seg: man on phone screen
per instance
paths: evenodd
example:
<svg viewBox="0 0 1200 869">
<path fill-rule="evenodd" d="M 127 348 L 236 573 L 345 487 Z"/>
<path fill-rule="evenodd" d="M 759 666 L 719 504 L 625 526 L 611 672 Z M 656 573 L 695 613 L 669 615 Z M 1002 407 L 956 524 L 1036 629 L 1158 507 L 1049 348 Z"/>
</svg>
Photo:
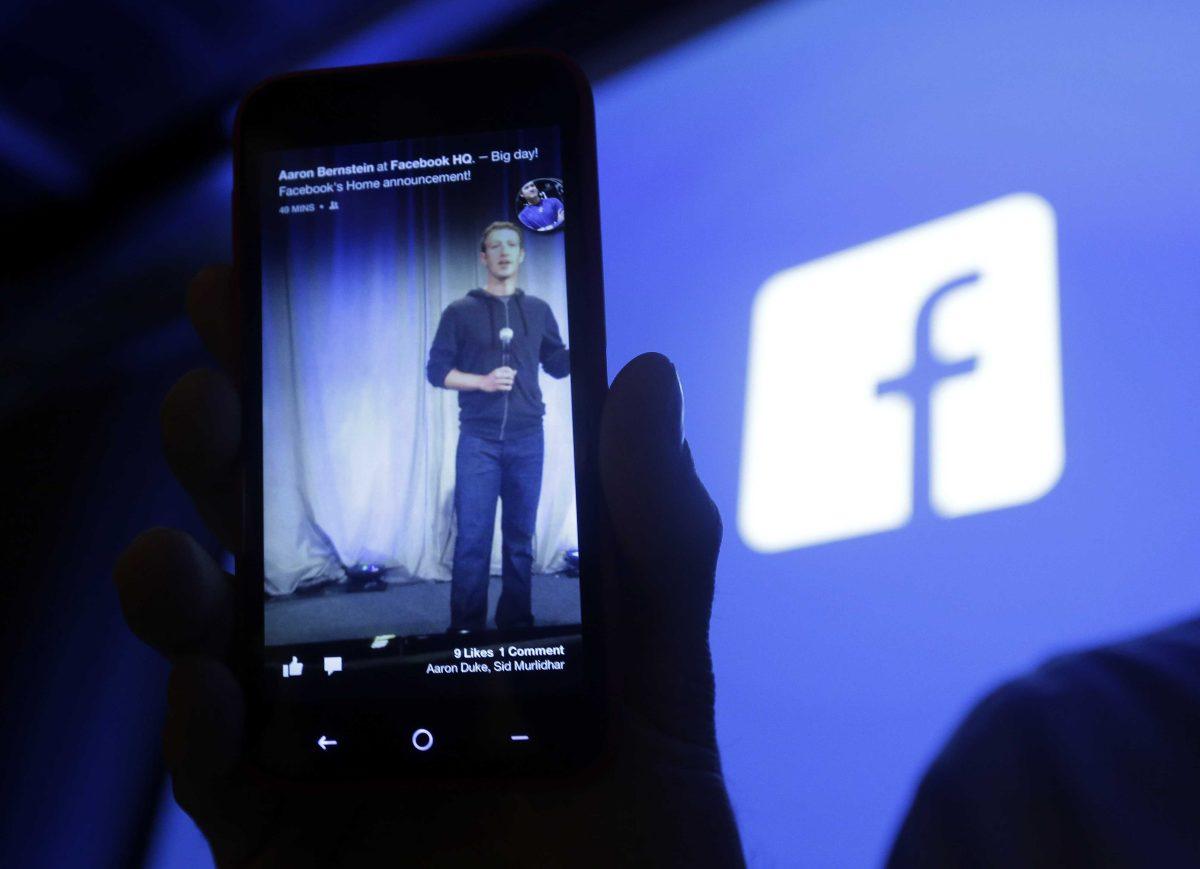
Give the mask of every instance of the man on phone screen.
<svg viewBox="0 0 1200 869">
<path fill-rule="evenodd" d="M 561 225 L 565 218 L 564 206 L 561 200 L 547 195 L 534 181 L 529 181 L 519 191 L 524 204 L 517 217 L 525 227 L 538 232 L 546 232 L 554 229 Z"/>
<path fill-rule="evenodd" d="M 569 375 L 569 354 L 549 305 L 517 287 L 517 275 L 525 256 L 522 230 L 511 222 L 494 222 L 485 229 L 480 242 L 480 260 L 487 272 L 486 287 L 473 289 L 443 311 L 429 354 L 426 374 L 431 385 L 458 391 L 460 434 L 457 450 L 454 506 L 458 530 L 452 567 L 450 632 L 482 630 L 486 625 L 489 571 L 497 500 L 502 501 L 502 591 L 494 614 L 497 628 L 531 627 L 532 540 L 540 492 L 544 454 L 543 421 L 545 407 L 538 381 L 538 365 L 556 379 Z"/>
</svg>

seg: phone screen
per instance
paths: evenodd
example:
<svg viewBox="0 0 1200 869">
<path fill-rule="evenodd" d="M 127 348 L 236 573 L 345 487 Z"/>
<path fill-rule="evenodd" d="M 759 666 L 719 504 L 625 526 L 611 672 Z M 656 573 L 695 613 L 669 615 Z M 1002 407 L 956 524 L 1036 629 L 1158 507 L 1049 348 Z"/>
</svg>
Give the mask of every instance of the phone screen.
<svg viewBox="0 0 1200 869">
<path fill-rule="evenodd" d="M 547 732 L 553 718 L 528 711 L 570 707 L 583 682 L 586 595 L 581 595 L 567 259 L 573 193 L 564 182 L 558 128 L 535 128 L 271 151 L 262 155 L 258 169 L 261 227 L 262 673 L 268 718 L 287 718 L 280 750 L 315 764 L 389 749 L 418 764 L 423 758 L 519 757 L 566 735 Z"/>
</svg>

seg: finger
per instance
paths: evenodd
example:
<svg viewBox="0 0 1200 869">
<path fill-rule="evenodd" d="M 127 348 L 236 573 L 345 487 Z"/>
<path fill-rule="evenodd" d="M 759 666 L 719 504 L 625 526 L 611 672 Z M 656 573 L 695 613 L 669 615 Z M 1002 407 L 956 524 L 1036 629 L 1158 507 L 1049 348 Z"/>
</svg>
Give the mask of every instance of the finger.
<svg viewBox="0 0 1200 869">
<path fill-rule="evenodd" d="M 227 667 L 209 658 L 187 658 L 176 663 L 167 686 L 167 721 L 163 728 L 163 757 L 171 774 L 175 799 L 208 839 L 219 865 L 245 865 L 262 846 L 267 832 L 274 824 L 281 796 L 278 792 L 256 782 L 241 771 L 242 743 L 245 731 L 245 700 L 238 683 Z"/>
<path fill-rule="evenodd" d="M 602 483 L 619 545 L 625 555 L 644 569 L 658 569 L 681 564 L 712 567 L 721 534 L 719 515 L 696 473 L 683 434 L 683 395 L 674 366 L 662 354 L 646 353 L 632 360 L 616 377 L 606 400 L 601 424 L 600 457 Z"/>
<path fill-rule="evenodd" d="M 148 644 L 168 655 L 186 654 L 204 651 L 223 653 L 230 639 L 234 602 L 229 580 L 212 559 L 188 534 L 172 529 L 160 528 L 145 532 L 135 539 L 120 557 L 114 569 L 114 577 L 125 618 L 133 632 Z"/>
<path fill-rule="evenodd" d="M 715 505 L 697 476 L 683 433 L 683 396 L 674 367 L 661 354 L 643 354 L 627 365 L 615 379 L 604 406 L 600 440 L 601 480 L 619 551 L 620 642 L 627 703 L 663 732 L 707 748 L 716 748 L 713 721 L 713 682 L 707 639 L 721 526 Z"/>
<path fill-rule="evenodd" d="M 189 318 L 204 344 L 226 373 L 236 380 L 240 380 L 240 324 L 232 270 L 227 264 L 210 265 L 197 274 L 188 287 L 186 305 Z"/>
<path fill-rule="evenodd" d="M 164 400 L 160 416 L 165 456 L 174 473 L 192 497 L 202 518 L 227 549 L 239 551 L 241 520 L 241 489 L 239 473 L 241 410 L 238 396 L 228 376 L 214 370 L 198 369 L 190 372 L 175 384 Z"/>
<path fill-rule="evenodd" d="M 261 849 L 268 830 L 273 827 L 281 796 L 277 791 L 257 783 L 245 774 L 242 766 L 245 723 L 245 703 L 241 687 L 229 669 L 213 658 L 189 657 L 175 663 L 168 685 L 168 710 L 163 732 L 164 759 L 172 775 L 174 795 L 178 803 L 196 822 L 212 846 L 219 865 L 245 865 L 251 856 Z"/>
<path fill-rule="evenodd" d="M 200 781 L 221 781 L 232 773 L 241 756 L 245 710 L 241 687 L 227 667 L 213 658 L 189 657 L 178 661 L 172 670 L 168 684 L 168 711 L 163 736 L 164 756 L 169 770 L 174 774 Z"/>
</svg>

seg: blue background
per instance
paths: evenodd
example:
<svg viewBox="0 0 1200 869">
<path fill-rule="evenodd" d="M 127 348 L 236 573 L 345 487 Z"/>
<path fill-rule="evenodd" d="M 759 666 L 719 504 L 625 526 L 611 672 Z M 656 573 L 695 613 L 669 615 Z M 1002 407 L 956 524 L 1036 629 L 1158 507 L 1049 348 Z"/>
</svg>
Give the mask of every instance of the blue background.
<svg viewBox="0 0 1200 869">
<path fill-rule="evenodd" d="M 819 2 L 768 6 L 601 86 L 597 92 L 611 370 L 644 349 L 659 349 L 675 360 L 684 382 L 687 430 L 701 473 L 727 521 L 712 628 L 720 745 L 751 864 L 867 866 L 881 860 L 924 765 L 980 692 L 1055 651 L 1143 630 L 1184 614 L 1196 605 L 1198 548 L 1195 517 L 1200 254 L 1194 245 L 1200 212 L 1200 21 L 1192 4 L 1007 2 L 1002 4 Z M 910 526 L 895 532 L 771 556 L 754 554 L 738 538 L 734 527 L 751 300 L 763 281 L 779 270 L 1017 190 L 1044 195 L 1058 216 L 1066 445 L 1065 473 L 1056 489 L 1029 507 Z"/>
<path fill-rule="evenodd" d="M 731 792 L 752 866 L 860 866 L 881 861 L 922 770 L 958 720 L 988 688 L 1057 651 L 1124 636 L 1184 616 L 1195 608 L 1198 548 L 1193 497 L 1200 471 L 1196 452 L 1200 259 L 1194 246 L 1200 211 L 1200 17 L 1191 3 L 905 3 L 827 1 L 767 5 L 606 81 L 596 89 L 611 371 L 644 349 L 664 351 L 678 364 L 687 397 L 687 430 L 702 474 L 727 521 L 711 635 L 718 683 L 718 729 Z M 1066 471 L 1055 490 L 1031 505 L 770 556 L 751 553 L 734 530 L 751 300 L 764 279 L 784 268 L 1022 189 L 1049 200 L 1058 217 L 1066 445 Z M 187 865 L 201 845 L 179 815 L 167 812 L 151 846 L 151 865 Z M 377 47 L 338 61 L 378 61 Z"/>
</svg>

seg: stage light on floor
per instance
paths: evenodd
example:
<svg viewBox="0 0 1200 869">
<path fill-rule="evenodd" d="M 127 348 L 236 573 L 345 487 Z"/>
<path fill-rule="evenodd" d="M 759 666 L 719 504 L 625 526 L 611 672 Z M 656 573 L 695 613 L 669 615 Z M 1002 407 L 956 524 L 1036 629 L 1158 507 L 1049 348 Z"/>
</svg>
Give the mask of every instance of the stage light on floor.
<svg viewBox="0 0 1200 869">
<path fill-rule="evenodd" d="M 383 577 L 385 568 L 377 564 L 363 563 L 346 569 L 348 579 L 345 590 L 349 593 L 358 592 L 373 592 L 386 590 L 388 586 Z"/>
</svg>

